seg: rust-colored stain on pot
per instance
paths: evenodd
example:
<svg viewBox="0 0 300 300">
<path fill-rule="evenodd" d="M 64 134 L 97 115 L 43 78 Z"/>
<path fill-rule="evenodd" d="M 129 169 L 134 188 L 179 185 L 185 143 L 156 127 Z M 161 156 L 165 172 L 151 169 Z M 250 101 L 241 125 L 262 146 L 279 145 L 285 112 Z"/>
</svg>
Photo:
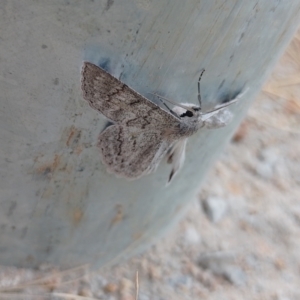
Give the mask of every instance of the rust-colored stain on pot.
<svg viewBox="0 0 300 300">
<path fill-rule="evenodd" d="M 119 205 L 116 205 L 115 210 L 116 208 L 116 213 L 114 217 L 111 221 L 110 225 L 110 229 L 113 225 L 115 225 L 123 220 L 124 216 L 123 207 L 121 204 L 117 204 Z"/>
<path fill-rule="evenodd" d="M 82 210 L 79 208 L 75 208 L 72 212 L 72 220 L 74 225 L 76 226 L 80 223 L 82 219 L 84 214 Z"/>
<path fill-rule="evenodd" d="M 66 146 L 74 148 L 76 144 L 77 145 L 79 140 L 81 136 L 81 131 L 79 129 L 72 125 L 67 131 L 68 131 L 67 133 Z"/>
<path fill-rule="evenodd" d="M 135 233 L 132 235 L 133 240 L 135 240 L 135 241 L 140 239 L 143 235 L 143 232 L 140 231 Z"/>
<path fill-rule="evenodd" d="M 53 160 L 48 162 L 43 163 L 35 168 L 35 173 L 43 176 L 50 177 L 52 173 L 56 170 L 60 164 L 61 158 L 61 156 L 57 154 L 55 154 Z M 38 157 L 36 160 L 38 164 Z"/>
</svg>

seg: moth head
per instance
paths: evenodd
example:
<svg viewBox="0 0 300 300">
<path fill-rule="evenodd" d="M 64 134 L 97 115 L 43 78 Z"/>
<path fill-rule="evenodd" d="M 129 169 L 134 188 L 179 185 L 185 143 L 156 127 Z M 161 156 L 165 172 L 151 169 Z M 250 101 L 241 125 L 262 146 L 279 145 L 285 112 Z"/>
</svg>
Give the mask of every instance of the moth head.
<svg viewBox="0 0 300 300">
<path fill-rule="evenodd" d="M 194 104 L 187 103 L 178 104 L 181 106 L 176 106 L 171 110 L 180 118 L 186 120 L 198 120 L 201 115 L 201 110 L 199 106 L 195 106 Z"/>
<path fill-rule="evenodd" d="M 196 117 L 197 119 L 200 114 L 200 108 L 196 106 L 194 106 L 192 107 L 188 110 L 187 110 L 180 115 L 180 118 L 194 118 Z"/>
</svg>

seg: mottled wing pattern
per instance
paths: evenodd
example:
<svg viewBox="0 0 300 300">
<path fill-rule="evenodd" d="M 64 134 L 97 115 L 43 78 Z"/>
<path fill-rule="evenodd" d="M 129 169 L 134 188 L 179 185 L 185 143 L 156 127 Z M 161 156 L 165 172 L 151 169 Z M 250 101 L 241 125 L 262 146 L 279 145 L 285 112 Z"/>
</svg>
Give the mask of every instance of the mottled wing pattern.
<svg viewBox="0 0 300 300">
<path fill-rule="evenodd" d="M 106 129 L 100 134 L 98 143 L 102 156 L 103 163 L 107 166 L 108 171 L 127 178 L 130 179 L 135 179 L 154 171 L 171 145 L 161 137 L 161 132 L 157 130 L 150 130 L 142 131 L 136 128 L 117 125 L 112 125 Z"/>
<path fill-rule="evenodd" d="M 109 119 L 118 124 L 128 126 L 144 129 L 152 129 L 150 128 L 162 129 L 169 125 L 173 126 L 180 123 L 180 120 L 168 112 L 162 109 L 157 105 L 153 103 L 99 67 L 89 62 L 85 62 L 82 71 L 82 88 L 84 100 L 87 100 L 90 106 L 100 112 Z"/>
</svg>

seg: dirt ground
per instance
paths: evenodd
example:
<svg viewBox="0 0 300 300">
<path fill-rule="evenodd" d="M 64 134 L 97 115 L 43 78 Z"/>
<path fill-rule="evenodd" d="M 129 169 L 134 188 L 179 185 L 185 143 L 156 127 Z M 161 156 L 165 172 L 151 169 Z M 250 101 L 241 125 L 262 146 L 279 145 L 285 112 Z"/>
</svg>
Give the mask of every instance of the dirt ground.
<svg viewBox="0 0 300 300">
<path fill-rule="evenodd" d="M 0 299 L 71 299 L 138 300 L 231 299 L 256 299 L 289 300 L 300 299 L 300 112 L 300 30 L 275 69 L 272 75 L 222 156 L 208 176 L 197 199 L 192 202 L 188 213 L 176 228 L 144 254 L 112 269 L 90 272 L 85 266 L 64 272 L 44 266 L 38 271 L 4 267 L 0 267 Z"/>
</svg>

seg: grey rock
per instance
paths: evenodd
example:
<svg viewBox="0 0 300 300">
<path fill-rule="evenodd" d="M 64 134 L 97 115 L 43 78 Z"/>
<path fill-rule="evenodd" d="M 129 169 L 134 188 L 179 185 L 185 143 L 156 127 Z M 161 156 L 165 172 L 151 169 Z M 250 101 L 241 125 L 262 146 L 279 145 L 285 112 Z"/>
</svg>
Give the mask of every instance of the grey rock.
<svg viewBox="0 0 300 300">
<path fill-rule="evenodd" d="M 258 161 L 255 169 L 257 174 L 263 178 L 268 179 L 269 179 L 273 176 L 274 172 L 274 168 L 280 157 L 278 151 L 278 149 L 274 148 L 266 148 L 259 153 L 258 157 Z"/>
<path fill-rule="evenodd" d="M 276 163 L 280 157 L 280 154 L 278 149 L 276 148 L 264 148 L 258 155 L 259 159 L 263 161 L 267 162 L 272 165 L 276 164 Z"/>
<path fill-rule="evenodd" d="M 227 266 L 233 263 L 235 258 L 233 254 L 232 253 L 224 252 L 219 251 L 219 252 L 210 253 L 202 255 L 199 259 L 198 261 L 199 265 L 205 269 L 210 269 L 214 274 L 218 274 L 219 275 L 223 274 Z"/>
<path fill-rule="evenodd" d="M 237 286 L 241 286 L 245 285 L 246 281 L 246 275 L 245 273 L 240 267 L 236 266 L 229 266 L 225 268 L 223 274 L 221 275 L 225 276 L 223 277 L 233 284 Z"/>
<path fill-rule="evenodd" d="M 220 221 L 224 216 L 228 210 L 228 205 L 226 201 L 225 202 L 223 198 L 215 196 L 211 196 L 206 199 L 202 202 L 203 209 L 207 216 L 212 222 L 216 223 Z"/>
<path fill-rule="evenodd" d="M 256 174 L 265 179 L 270 179 L 273 175 L 274 171 L 273 169 L 273 165 L 268 162 L 264 162 L 259 162 L 256 167 L 255 172 L 256 170 Z"/>
<path fill-rule="evenodd" d="M 186 245 L 192 245 L 199 244 L 201 242 L 201 238 L 200 234 L 196 229 L 194 226 L 190 226 L 185 230 L 184 235 L 184 241 Z"/>
<path fill-rule="evenodd" d="M 224 252 L 217 252 L 213 253 L 206 254 L 201 256 L 198 262 L 200 266 L 206 269 L 209 269 L 213 274 L 222 276 L 226 279 L 233 284 L 237 286 L 243 286 L 246 282 L 246 275 L 244 271 L 240 267 L 233 265 L 235 258 L 232 253 Z"/>
<path fill-rule="evenodd" d="M 174 288 L 178 286 L 185 286 L 189 288 L 192 286 L 192 278 L 190 276 L 184 275 L 176 275 L 178 276 L 171 277 L 168 281 L 169 284 Z"/>
</svg>

